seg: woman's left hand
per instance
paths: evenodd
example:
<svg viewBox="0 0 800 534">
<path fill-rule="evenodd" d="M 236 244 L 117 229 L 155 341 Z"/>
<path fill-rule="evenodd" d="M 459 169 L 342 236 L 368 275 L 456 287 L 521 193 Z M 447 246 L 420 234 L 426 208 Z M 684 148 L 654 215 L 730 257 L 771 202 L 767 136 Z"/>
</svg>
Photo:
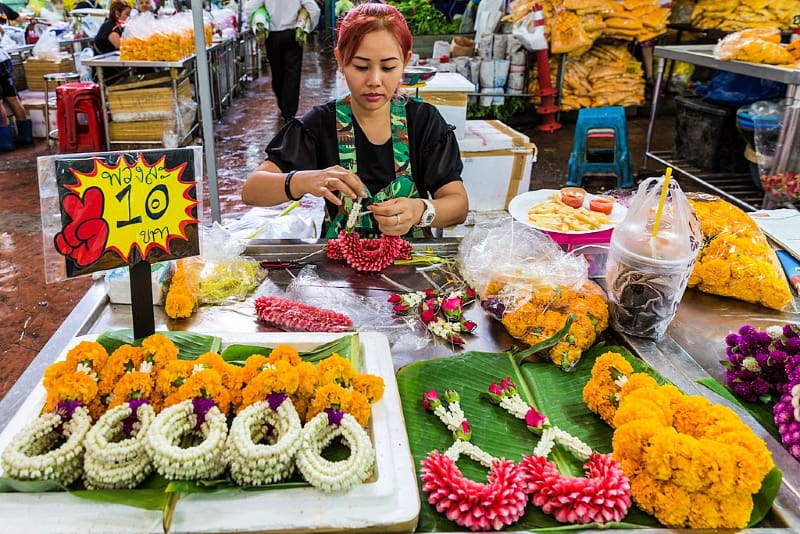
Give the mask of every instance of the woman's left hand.
<svg viewBox="0 0 800 534">
<path fill-rule="evenodd" d="M 406 234 L 415 224 L 419 222 L 425 207 L 421 200 L 417 198 L 395 198 L 383 202 L 372 204 L 367 208 L 372 212 L 375 220 L 378 224 L 380 231 L 386 235 L 399 236 Z"/>
</svg>

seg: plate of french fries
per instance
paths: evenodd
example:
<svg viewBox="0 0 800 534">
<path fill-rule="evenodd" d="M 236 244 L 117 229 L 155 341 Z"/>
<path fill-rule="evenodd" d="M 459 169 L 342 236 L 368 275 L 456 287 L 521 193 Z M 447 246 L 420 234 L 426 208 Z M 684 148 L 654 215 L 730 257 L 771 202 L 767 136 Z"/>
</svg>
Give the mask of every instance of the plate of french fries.
<svg viewBox="0 0 800 534">
<path fill-rule="evenodd" d="M 569 234 L 586 234 L 608 230 L 623 220 L 627 211 L 626 207 L 616 201 L 610 214 L 594 211 L 589 208 L 592 198 L 598 196 L 587 193 L 582 206 L 577 208 L 572 207 L 561 201 L 561 194 L 559 190 L 549 189 L 541 189 L 521 194 L 513 198 L 509 205 L 508 210 L 512 217 L 522 223 L 542 231 Z"/>
</svg>

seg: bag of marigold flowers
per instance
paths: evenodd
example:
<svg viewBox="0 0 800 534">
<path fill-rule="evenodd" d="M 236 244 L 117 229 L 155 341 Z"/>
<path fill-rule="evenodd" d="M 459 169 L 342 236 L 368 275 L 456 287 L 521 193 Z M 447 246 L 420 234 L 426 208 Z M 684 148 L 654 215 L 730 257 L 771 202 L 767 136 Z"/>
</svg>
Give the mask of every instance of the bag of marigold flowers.
<svg viewBox="0 0 800 534">
<path fill-rule="evenodd" d="M 579 360 L 583 351 L 594 343 L 598 334 L 608 326 L 608 310 L 603 289 L 588 278 L 588 265 L 583 256 L 567 253 L 545 233 L 515 221 L 509 215 L 498 218 L 479 222 L 461 242 L 457 258 L 457 266 L 468 285 L 475 290 L 483 307 L 502 323 L 511 336 L 533 346 L 539 346 L 541 351 L 564 370 L 571 370 Z"/>
</svg>

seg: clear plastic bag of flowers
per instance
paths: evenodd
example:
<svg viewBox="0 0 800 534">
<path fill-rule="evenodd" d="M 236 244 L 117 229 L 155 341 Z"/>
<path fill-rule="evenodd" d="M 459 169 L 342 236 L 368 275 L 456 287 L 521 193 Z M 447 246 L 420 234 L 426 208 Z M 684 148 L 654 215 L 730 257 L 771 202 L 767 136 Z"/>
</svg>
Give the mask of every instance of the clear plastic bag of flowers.
<svg viewBox="0 0 800 534">
<path fill-rule="evenodd" d="M 476 291 L 484 309 L 501 321 L 511 336 L 533 346 L 546 342 L 548 358 L 566 370 L 571 369 L 578 361 L 582 352 L 594 343 L 598 334 L 608 326 L 608 310 L 604 290 L 588 279 L 588 264 L 582 256 L 567 253 L 546 234 L 505 216 L 480 222 L 461 242 L 457 258 L 459 271 L 470 287 Z"/>
</svg>

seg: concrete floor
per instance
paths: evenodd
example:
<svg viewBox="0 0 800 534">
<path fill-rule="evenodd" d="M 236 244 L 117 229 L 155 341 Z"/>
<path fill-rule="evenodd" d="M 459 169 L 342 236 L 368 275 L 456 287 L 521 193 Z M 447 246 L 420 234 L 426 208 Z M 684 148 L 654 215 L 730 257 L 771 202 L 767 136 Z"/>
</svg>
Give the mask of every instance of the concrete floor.
<svg viewBox="0 0 800 534">
<path fill-rule="evenodd" d="M 0 398 L 2 398 L 74 307 L 91 283 L 91 278 L 80 278 L 49 284 L 45 282 L 36 164 L 37 157 L 56 153 L 42 139 L 33 145 L 0 155 L 0 290 Z M 215 128 L 219 199 L 223 219 L 238 217 L 250 209 L 240 203 L 240 190 L 247 173 L 262 161 L 264 148 L 279 127 L 277 108 L 271 89 L 269 73 L 265 69 L 233 102 Z M 574 124 L 566 122 L 560 130 L 551 134 L 539 132 L 535 127 L 536 115 L 532 112 L 511 121 L 513 126 L 529 136 L 539 149 L 538 160 L 533 169 L 531 189 L 560 187 L 566 181 L 567 161 L 572 147 Z M 330 49 L 312 47 L 305 54 L 299 114 L 338 95 L 341 87 L 336 83 L 335 64 Z M 634 170 L 640 167 L 648 121 L 644 108 L 638 116 L 628 117 L 629 144 Z M 668 115 L 658 120 L 656 132 L 656 147 L 670 148 L 674 134 L 674 118 Z M 614 180 L 594 178 L 584 184 L 591 190 L 611 188 Z M 203 211 L 208 222 L 210 218 L 209 203 L 205 202 Z"/>
</svg>

